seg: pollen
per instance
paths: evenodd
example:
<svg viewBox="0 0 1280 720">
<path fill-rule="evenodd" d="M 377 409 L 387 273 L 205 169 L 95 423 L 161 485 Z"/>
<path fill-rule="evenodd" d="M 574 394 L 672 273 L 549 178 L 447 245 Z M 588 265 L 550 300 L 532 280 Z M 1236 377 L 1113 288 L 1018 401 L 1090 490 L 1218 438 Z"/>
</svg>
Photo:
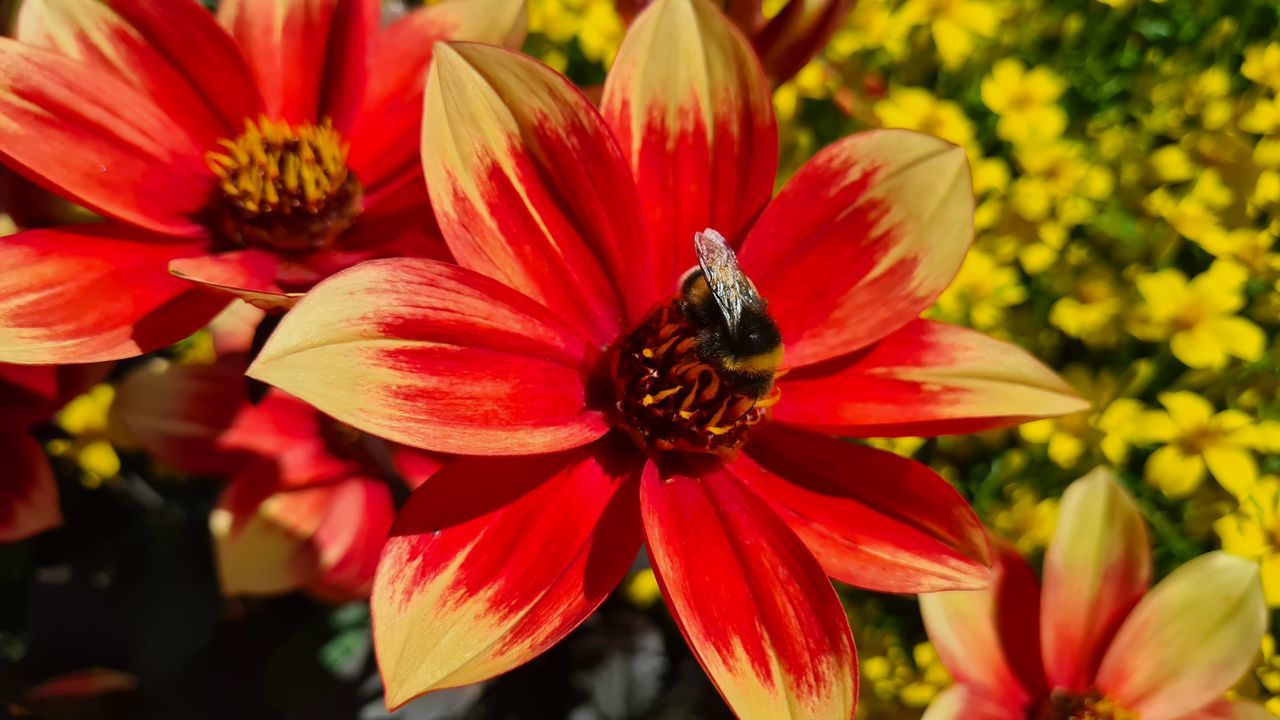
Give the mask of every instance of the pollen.
<svg viewBox="0 0 1280 720">
<path fill-rule="evenodd" d="M 265 247 L 277 251 L 304 253 L 328 248 L 353 222 L 361 209 L 362 188 L 347 166 L 348 145 L 328 119 L 319 124 L 294 125 L 261 117 L 257 120 L 246 120 L 244 132 L 236 138 L 219 140 L 220 149 L 206 153 L 206 162 L 219 181 L 211 207 L 212 223 L 229 246 Z"/>
<path fill-rule="evenodd" d="M 771 408 L 777 403 L 781 393 L 776 386 L 761 399 L 735 390 L 722 380 L 715 368 L 698 358 L 696 330 L 686 319 L 677 302 L 673 301 L 656 309 L 611 352 L 608 359 L 614 397 L 614 423 L 626 432 L 638 446 L 650 454 L 686 452 L 712 454 L 731 459 L 746 440 L 750 429 L 768 421 Z"/>
</svg>

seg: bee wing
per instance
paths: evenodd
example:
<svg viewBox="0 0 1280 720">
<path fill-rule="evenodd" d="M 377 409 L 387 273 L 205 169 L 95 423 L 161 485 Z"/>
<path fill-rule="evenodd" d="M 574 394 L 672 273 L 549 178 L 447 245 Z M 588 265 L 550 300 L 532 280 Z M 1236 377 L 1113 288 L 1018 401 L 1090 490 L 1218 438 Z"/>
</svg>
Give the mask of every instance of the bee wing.
<svg viewBox="0 0 1280 720">
<path fill-rule="evenodd" d="M 723 236 L 713 229 L 709 228 L 700 233 L 695 233 L 695 249 L 699 263 L 715 301 L 725 319 L 728 331 L 732 334 L 736 332 L 743 316 L 749 313 L 765 311 L 765 303 L 748 277 L 741 271 L 734 252 Z"/>
</svg>

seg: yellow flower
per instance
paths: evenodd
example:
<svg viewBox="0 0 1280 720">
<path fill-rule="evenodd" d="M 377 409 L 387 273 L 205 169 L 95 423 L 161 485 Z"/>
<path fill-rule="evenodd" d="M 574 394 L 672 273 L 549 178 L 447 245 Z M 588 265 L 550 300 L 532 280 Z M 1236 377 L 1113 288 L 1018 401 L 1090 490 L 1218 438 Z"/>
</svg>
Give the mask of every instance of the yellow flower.
<svg viewBox="0 0 1280 720">
<path fill-rule="evenodd" d="M 1242 115 L 1238 123 L 1240 129 L 1253 134 L 1264 135 L 1273 133 L 1280 130 L 1280 96 L 1272 98 L 1258 98 L 1253 106 Z"/>
<path fill-rule="evenodd" d="M 1105 271 L 1086 272 L 1077 280 L 1073 294 L 1058 299 L 1051 308 L 1049 319 L 1050 323 L 1068 335 L 1079 339 L 1091 346 L 1112 346 L 1120 340 L 1119 320 L 1126 303 L 1114 278 Z"/>
<path fill-rule="evenodd" d="M 1155 151 L 1150 155 L 1149 160 L 1153 173 L 1161 182 L 1181 182 L 1191 179 L 1196 172 L 1196 168 L 1189 155 L 1179 145 L 1168 145 Z"/>
<path fill-rule="evenodd" d="M 1244 267 L 1255 277 L 1268 278 L 1280 270 L 1280 254 L 1271 251 L 1277 238 L 1269 232 L 1246 228 L 1239 228 L 1234 230 L 1211 233 L 1200 239 L 1199 244 L 1208 252 L 1216 257 L 1232 260 Z"/>
<path fill-rule="evenodd" d="M 908 33 L 915 24 L 901 13 L 895 13 L 886 0 L 865 0 L 855 3 L 844 25 L 832 36 L 824 56 L 834 60 L 843 60 L 862 50 L 882 50 L 892 58 L 901 58 L 907 54 Z"/>
<path fill-rule="evenodd" d="M 1045 548 L 1056 527 L 1058 504 L 1057 498 L 1040 498 L 1034 490 L 1020 485 L 1006 486 L 1006 494 L 1009 500 L 1008 504 L 994 511 L 991 518 L 991 527 L 997 534 L 1013 543 L 1020 553 L 1026 554 Z"/>
<path fill-rule="evenodd" d="M 971 56 L 978 41 L 993 38 L 999 28 L 1001 15 L 993 3 L 983 0 L 908 0 L 903 6 L 901 12 L 908 23 L 912 25 L 928 22 L 940 60 L 944 68 L 957 69 Z"/>
<path fill-rule="evenodd" d="M 655 576 L 652 570 L 647 567 L 634 573 L 624 584 L 624 592 L 628 600 L 637 607 L 644 609 L 650 607 L 661 598 L 661 592 Z"/>
<path fill-rule="evenodd" d="M 129 444 L 117 422 L 113 422 L 110 412 L 115 395 L 114 386 L 104 383 L 95 386 L 83 394 L 71 400 L 55 417 L 55 423 L 71 438 L 60 438 L 50 441 L 47 447 L 51 455 L 69 458 L 82 469 L 84 481 L 91 486 L 99 484 L 102 480 L 115 477 L 120 472 L 121 464 L 114 445 Z"/>
<path fill-rule="evenodd" d="M 966 324 L 981 330 L 990 330 L 1004 325 L 1008 308 L 1021 304 L 1027 299 L 1027 291 L 1016 268 L 1011 266 L 998 264 L 992 256 L 976 247 L 966 257 L 956 278 L 938 300 L 935 310 L 936 316 L 948 322 Z"/>
<path fill-rule="evenodd" d="M 984 104 L 1000 117 L 997 127 L 997 135 L 1017 145 L 1058 137 L 1066 129 L 1067 119 L 1065 111 L 1055 103 L 1065 90 L 1065 82 L 1048 68 L 1038 67 L 1028 71 L 1020 60 L 1006 58 L 995 63 L 989 76 L 982 80 L 981 95 Z"/>
<path fill-rule="evenodd" d="M 1189 281 L 1179 270 L 1167 269 L 1137 276 L 1136 284 L 1143 301 L 1129 322 L 1129 330 L 1135 337 L 1151 341 L 1169 340 L 1173 355 L 1189 367 L 1217 369 L 1225 366 L 1231 356 L 1252 362 L 1262 356 L 1267 338 L 1259 327 L 1236 314 L 1245 304 L 1244 288 L 1249 273 L 1238 263 L 1217 259 L 1208 270 Z"/>
<path fill-rule="evenodd" d="M 1264 590 L 1269 606 L 1280 607 L 1280 478 L 1268 476 L 1261 479 L 1249 494 L 1239 499 L 1239 505 L 1235 511 L 1214 522 L 1214 530 L 1220 539 L 1224 550 L 1260 563 Z M 1280 685 L 1271 690 L 1280 693 Z"/>
<path fill-rule="evenodd" d="M 1069 415 L 1030 422 L 1019 426 L 1018 433 L 1026 442 L 1045 446 L 1049 459 L 1059 467 L 1072 468 L 1082 464 L 1094 464 L 1098 462 L 1094 449 L 1110 464 L 1121 464 L 1126 460 L 1131 446 L 1142 439 L 1143 421 L 1146 411 L 1139 401 L 1118 396 L 1133 384 L 1132 380 L 1125 381 L 1106 371 L 1094 375 L 1084 365 L 1072 365 L 1063 370 L 1063 375 L 1076 391 L 1091 403 L 1091 409 Z M 1139 364 L 1134 370 L 1139 374 L 1143 368 Z"/>
<path fill-rule="evenodd" d="M 930 134 L 962 147 L 972 148 L 974 139 L 974 127 L 958 104 L 945 100 L 940 100 L 924 88 L 894 87 L 888 96 L 875 104 L 873 112 L 884 127 L 908 129 Z"/>
<path fill-rule="evenodd" d="M 1259 85 L 1268 87 L 1275 91 L 1280 92 L 1280 43 L 1272 42 L 1265 46 L 1256 46 L 1250 47 L 1245 50 L 1241 73 L 1248 79 Z"/>
<path fill-rule="evenodd" d="M 617 13 L 613 3 L 608 0 L 541 0 L 529 4 L 528 31 L 543 35 L 555 45 L 564 46 L 576 38 L 583 55 L 589 60 L 607 65 L 611 63 L 621 42 L 625 27 Z M 559 48 L 552 48 L 542 58 L 554 67 L 567 66 L 567 58 Z"/>
<path fill-rule="evenodd" d="M 1144 420 L 1146 439 L 1165 444 L 1150 455 L 1145 468 L 1146 480 L 1172 498 L 1185 497 L 1201 485 L 1206 474 L 1211 473 L 1221 486 L 1237 497 L 1247 496 L 1257 483 L 1258 469 L 1253 450 L 1269 446 L 1274 432 L 1269 425 L 1260 425 L 1249 415 L 1239 410 L 1229 409 L 1215 413 L 1213 405 L 1204 397 L 1189 391 L 1163 392 L 1158 398 L 1166 411 L 1153 411 Z"/>
</svg>

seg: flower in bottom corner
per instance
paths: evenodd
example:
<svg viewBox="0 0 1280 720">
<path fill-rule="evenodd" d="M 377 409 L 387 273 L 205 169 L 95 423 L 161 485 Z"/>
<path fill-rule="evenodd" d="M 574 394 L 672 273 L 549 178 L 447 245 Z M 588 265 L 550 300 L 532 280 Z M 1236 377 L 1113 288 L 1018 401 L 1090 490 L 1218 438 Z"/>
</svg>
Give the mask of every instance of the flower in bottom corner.
<svg viewBox="0 0 1280 720">
<path fill-rule="evenodd" d="M 856 697 L 856 660 L 847 619 L 828 578 L 895 593 L 981 587 L 990 580 L 986 535 L 962 497 L 937 474 L 903 457 L 832 437 L 960 433 L 1080 410 L 1084 404 L 1056 375 L 1018 348 L 968 330 L 918 318 L 956 274 L 972 236 L 972 199 L 963 149 L 904 130 L 847 137 L 813 158 L 771 202 L 777 144 L 766 79 L 744 36 L 706 0 L 658 0 L 637 17 L 610 73 L 599 111 L 564 78 L 529 58 L 495 47 L 464 43 L 438 46 L 425 93 L 423 160 L 438 220 L 458 265 L 415 259 L 373 261 L 340 273 L 312 290 L 285 318 L 248 372 L 362 430 L 408 445 L 457 455 L 413 494 L 398 516 L 380 561 L 371 601 L 375 647 L 391 708 L 426 692 L 478 682 L 527 662 L 571 632 L 620 584 L 644 544 L 664 600 L 695 655 L 733 711 L 743 718 L 850 718 Z M 732 330 L 713 298 L 741 301 Z"/>
<path fill-rule="evenodd" d="M 1264 720 L 1273 717 L 1258 704 L 1225 700 L 1225 694 L 1250 668 L 1266 630 L 1268 616 L 1257 564 L 1219 551 L 1193 558 L 1151 588 L 1152 564 L 1146 529 L 1137 505 L 1107 469 L 1099 469 L 1072 484 L 1063 497 L 1058 527 L 1046 553 L 1043 586 L 1037 583 L 1033 570 L 1011 547 L 999 549 L 995 583 L 985 590 L 935 593 L 920 598 L 927 633 L 957 684 L 941 694 L 927 709 L 924 720 Z"/>
</svg>

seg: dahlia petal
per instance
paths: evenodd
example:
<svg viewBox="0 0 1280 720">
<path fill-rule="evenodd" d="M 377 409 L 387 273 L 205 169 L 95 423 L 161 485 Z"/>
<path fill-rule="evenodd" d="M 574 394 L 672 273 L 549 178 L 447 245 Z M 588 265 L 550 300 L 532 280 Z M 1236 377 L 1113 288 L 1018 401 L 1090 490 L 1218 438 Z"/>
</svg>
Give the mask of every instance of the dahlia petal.
<svg viewBox="0 0 1280 720">
<path fill-rule="evenodd" d="M 364 91 L 369 78 L 374 40 L 380 31 L 381 0 L 338 0 L 334 9 L 324 71 L 321 80 L 321 90 L 318 117 L 331 119 L 335 127 L 346 137 L 350 138 L 360 114 Z"/>
<path fill-rule="evenodd" d="M 968 685 L 960 684 L 946 689 L 931 702 L 922 716 L 922 720 L 1024 720 L 1025 714 L 1020 708 L 1008 706 L 989 698 Z"/>
<path fill-rule="evenodd" d="M 385 184 L 377 196 L 365 195 L 365 207 L 356 223 L 340 239 L 341 246 L 365 255 L 365 259 L 384 257 L 421 257 L 447 261 L 451 261 L 452 257 L 436 222 L 420 166 L 415 165 L 411 172 L 404 173 Z M 333 269 L 321 277 L 334 273 Z"/>
<path fill-rule="evenodd" d="M 369 597 L 379 557 L 395 518 L 395 508 L 388 484 L 381 480 L 363 477 L 353 477 L 337 482 L 330 487 L 330 496 L 325 513 L 311 541 L 318 554 L 318 575 L 307 584 L 308 591 L 332 601 Z"/>
<path fill-rule="evenodd" d="M 789 0 L 754 37 L 754 45 L 770 79 L 776 84 L 780 84 L 793 76 L 821 51 L 844 19 L 852 5 L 852 0 Z"/>
<path fill-rule="evenodd" d="M 339 6 L 364 0 L 224 0 L 218 5 L 217 18 L 240 46 L 262 91 L 267 115 L 293 123 L 311 122 L 319 119 L 331 38 L 337 29 L 339 37 L 347 28 L 335 28 L 335 16 L 348 20 L 361 15 L 359 11 L 339 11 Z M 344 39 L 336 44 L 347 50 L 351 49 Z"/>
<path fill-rule="evenodd" d="M 437 45 L 427 82 L 422 139 L 422 161 L 435 213 L 446 241 L 459 265 L 500 280 L 543 304 L 601 344 L 614 341 L 623 317 L 617 288 L 626 288 L 624 269 L 641 261 L 641 233 L 633 181 L 609 130 L 595 108 L 566 79 L 528 57 L 496 47 L 465 43 Z"/>
<path fill-rule="evenodd" d="M 373 590 L 372 607 L 375 649 L 386 689 L 386 704 L 393 709 L 426 692 L 474 683 L 517 667 L 549 648 L 589 616 L 626 574 L 641 544 L 636 484 L 637 463 L 613 457 L 614 447 L 601 444 L 565 453 L 515 458 L 462 458 L 449 465 L 415 491 L 397 519 L 383 553 Z"/>
<path fill-rule="evenodd" d="M 743 267 L 766 299 L 782 331 L 789 364 L 802 366 L 844 355 L 868 345 L 912 321 L 935 300 L 955 276 L 973 237 L 973 195 L 964 150 L 934 137 L 901 130 L 877 130 L 850 136 L 820 151 L 795 174 L 751 229 L 738 255 Z"/>
<path fill-rule="evenodd" d="M 415 490 L 428 480 L 446 464 L 449 456 L 432 453 L 401 445 L 397 445 L 391 448 L 392 461 L 398 473 L 405 484 L 410 490 Z"/>
<path fill-rule="evenodd" d="M 696 476 L 675 475 L 664 478 L 651 462 L 645 469 L 641 485 L 641 503 L 650 559 L 667 604 L 691 649 L 732 710 L 739 718 L 851 718 L 855 709 L 858 676 L 855 649 L 845 614 L 827 577 L 806 547 L 769 507 L 728 474 L 715 468 Z"/>
<path fill-rule="evenodd" d="M 0 363 L 0 407 L 7 416 L 15 407 L 32 405 L 45 406 L 59 395 L 58 368 L 54 366 L 43 366 L 21 365 Z"/>
<path fill-rule="evenodd" d="M 1257 564 L 1216 550 L 1193 559 L 1170 574 L 1139 602 L 1119 629 L 1103 659 L 1096 679 L 1097 687 L 1122 706 L 1148 720 L 1171 720 L 1220 698 L 1249 669 L 1266 630 L 1268 615 Z"/>
<path fill-rule="evenodd" d="M 1009 546 L 1001 544 L 997 546 L 998 561 L 992 585 L 987 589 L 923 594 L 918 600 L 928 636 L 944 665 L 960 685 L 1003 707 L 1021 710 L 1045 688 L 1038 652 L 1038 610 L 1039 590 L 1034 573 L 1024 560 Z"/>
<path fill-rule="evenodd" d="M 319 525 L 329 488 L 310 488 L 293 492 L 271 493 L 275 480 L 268 465 L 257 465 L 237 475 L 228 486 L 209 518 L 221 591 L 226 596 L 263 596 L 280 594 L 300 589 L 316 577 L 319 565 L 318 557 L 309 540 Z"/>
<path fill-rule="evenodd" d="M 247 60 L 235 41 L 200 2 L 167 0 L 107 0 L 108 4 L 146 38 L 147 42 L 165 57 L 170 65 L 182 74 L 220 118 L 229 138 L 243 131 L 245 118 L 255 118 L 264 111 L 265 106 L 260 89 Z"/>
<path fill-rule="evenodd" d="M 476 41 L 517 49 L 523 44 L 527 27 L 527 8 L 524 0 L 446 0 L 439 3 L 412 11 L 380 32 L 371 47 L 370 70 L 356 125 L 352 133 L 349 163 L 372 197 L 387 179 L 409 172 L 421 176 L 418 148 L 422 122 L 423 94 L 427 70 L 436 42 L 450 40 Z"/>
<path fill-rule="evenodd" d="M 1109 643 L 1131 609 L 1148 591 L 1152 574 L 1151 557 L 1145 522 L 1138 507 L 1107 468 L 1099 468 L 1070 485 L 1062 498 L 1057 526 L 1045 556 L 1041 631 L 1047 677 L 1052 685 L 1079 692 L 1088 690 Z"/>
<path fill-rule="evenodd" d="M 1089 408 L 1060 377 L 1020 348 L 966 328 L 921 319 L 913 321 L 862 352 L 824 365 L 796 370 L 781 379 L 783 400 L 775 408 L 775 417 L 779 422 L 849 436 L 926 436 L 971 432 L 1080 411 Z"/>
<path fill-rule="evenodd" d="M 777 133 L 769 85 L 748 41 L 711 3 L 704 0 L 658 0 L 647 7 L 629 30 L 606 80 L 601 110 L 631 164 L 647 225 L 653 275 L 648 304 L 671 295 L 681 274 L 695 264 L 693 234 L 710 227 L 737 241 L 772 196 L 777 166 Z M 629 282 L 645 282 L 632 274 Z"/>
<path fill-rule="evenodd" d="M 203 242 L 170 242 L 115 223 L 27 231 L 7 238 L 0 244 L 0 266 L 25 270 L 0 275 L 0 361 L 28 364 L 82 363 L 136 356 L 174 343 L 201 328 L 227 304 L 227 298 L 197 288 L 169 274 L 166 269 L 171 259 L 203 252 Z"/>
<path fill-rule="evenodd" d="M 357 474 L 360 468 L 357 462 L 339 456 L 330 450 L 325 430 L 332 422 L 309 404 L 273 388 L 256 404 L 244 404 L 219 437 L 219 445 L 228 451 L 256 456 L 270 461 L 278 485 L 282 488 L 294 488 L 314 485 Z"/>
<path fill-rule="evenodd" d="M 172 275 L 207 289 L 214 293 L 225 294 L 230 298 L 239 298 L 263 310 L 287 310 L 297 303 L 303 293 L 282 291 L 275 282 L 279 260 L 274 254 L 260 250 L 244 250 L 220 254 L 174 259 L 167 268 Z"/>
<path fill-rule="evenodd" d="M 204 145 L 210 146 L 219 138 L 227 135 L 227 129 L 213 109 L 182 74 L 146 36 L 106 4 L 97 0 L 26 0 L 19 7 L 13 36 L 24 43 L 56 51 L 65 56 L 112 71 L 151 99 L 181 127 Z M 205 13 L 206 22 L 220 33 L 211 16 Z"/>
<path fill-rule="evenodd" d="M 230 305 L 216 316 L 209 324 L 207 328 L 210 334 L 215 355 L 219 357 L 232 354 L 246 354 L 250 352 L 259 326 L 265 317 L 263 310 L 243 301 L 233 301 Z"/>
<path fill-rule="evenodd" d="M 163 359 L 155 359 L 127 375 L 118 387 L 112 410 L 138 443 L 160 461 L 184 472 L 208 474 L 219 474 L 233 471 L 241 459 L 219 445 L 220 436 L 227 430 L 246 398 L 243 391 L 245 358 L 229 355 L 210 365 L 183 365 Z"/>
<path fill-rule="evenodd" d="M 150 98 L 105 67 L 90 65 L 38 47 L 0 37 L 0 157 L 43 186 L 99 212 L 159 233 L 191 236 L 203 231 L 195 217 L 205 204 L 214 185 L 214 176 L 204 164 L 202 146 Z"/>
<path fill-rule="evenodd" d="M 584 341 L 543 307 L 498 282 L 462 268 L 430 260 L 374 260 L 338 274 L 317 286 L 286 316 L 266 344 L 248 374 L 294 394 L 328 414 L 367 432 L 409 445 L 444 452 L 476 455 L 541 453 L 583 445 L 605 434 L 608 425 L 599 413 L 585 409 L 585 390 L 580 368 L 587 350 Z"/>
<path fill-rule="evenodd" d="M 6 424 L 0 428 L 0 457 L 4 458 L 4 480 L 0 484 L 0 542 L 12 542 L 32 536 L 61 525 L 62 521 L 57 489 L 52 470 L 39 443 L 21 426 Z"/>
<path fill-rule="evenodd" d="M 774 427 L 753 436 L 746 454 L 728 466 L 728 471 L 764 499 L 804 542 L 830 576 L 855 586 L 886 592 L 914 593 L 986 587 L 990 581 L 990 551 L 985 531 L 959 492 L 927 467 L 891 453 L 806 432 Z"/>
</svg>

